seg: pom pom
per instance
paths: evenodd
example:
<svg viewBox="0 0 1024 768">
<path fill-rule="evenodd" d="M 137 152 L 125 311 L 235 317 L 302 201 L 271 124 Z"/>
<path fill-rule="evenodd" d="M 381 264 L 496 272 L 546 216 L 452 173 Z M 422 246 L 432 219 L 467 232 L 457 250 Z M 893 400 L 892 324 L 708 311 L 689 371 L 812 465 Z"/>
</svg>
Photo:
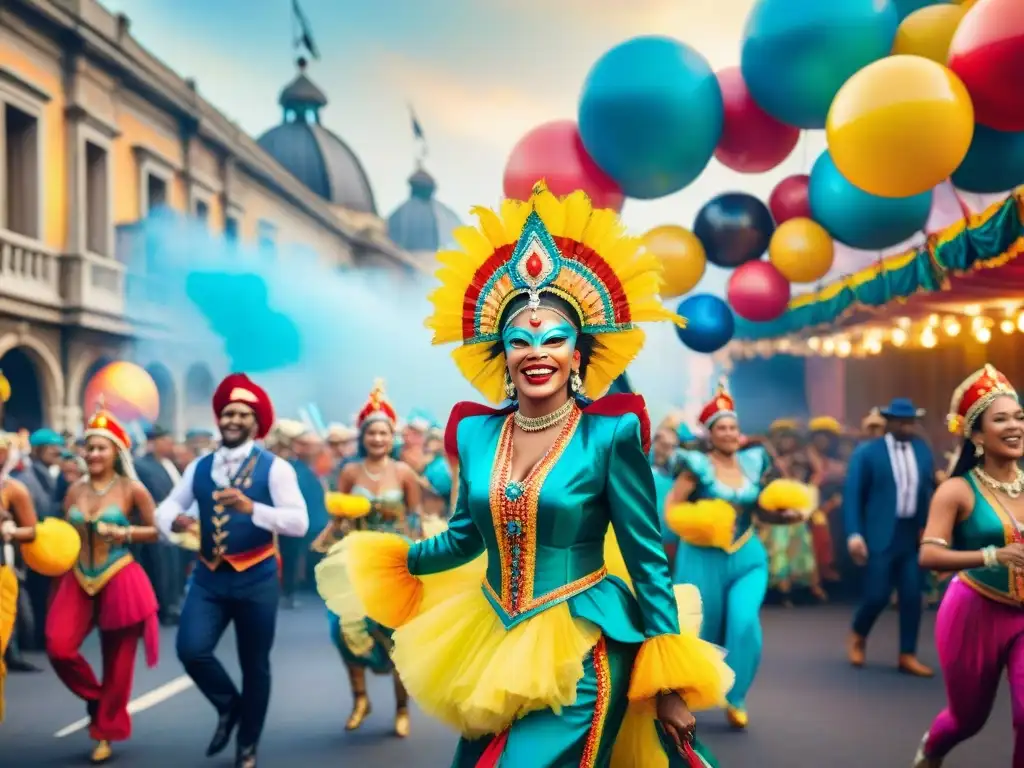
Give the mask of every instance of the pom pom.
<svg viewBox="0 0 1024 768">
<path fill-rule="evenodd" d="M 704 499 L 696 502 L 674 505 L 666 510 L 666 522 L 669 528 L 684 541 L 695 546 L 726 549 L 732 545 L 735 536 L 736 510 L 732 505 L 722 499 Z"/>
<path fill-rule="evenodd" d="M 769 512 L 779 512 L 789 510 L 800 512 L 805 520 L 817 509 L 817 492 L 811 487 L 799 482 L 788 479 L 777 479 L 768 484 L 759 496 L 758 503 L 761 508 Z"/>
<path fill-rule="evenodd" d="M 371 509 L 371 502 L 367 497 L 359 495 L 334 492 L 326 492 L 325 497 L 325 506 L 328 513 L 334 517 L 342 518 L 355 519 L 368 515 Z"/>
</svg>

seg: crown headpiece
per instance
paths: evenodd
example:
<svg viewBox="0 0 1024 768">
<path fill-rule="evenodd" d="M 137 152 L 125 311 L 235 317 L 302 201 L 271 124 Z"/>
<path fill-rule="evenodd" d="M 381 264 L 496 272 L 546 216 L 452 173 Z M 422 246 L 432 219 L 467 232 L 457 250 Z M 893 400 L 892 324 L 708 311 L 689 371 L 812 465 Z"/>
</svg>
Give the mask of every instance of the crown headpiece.
<svg viewBox="0 0 1024 768">
<path fill-rule="evenodd" d="M 644 334 L 636 323 L 669 319 L 682 326 L 685 322 L 662 305 L 658 295 L 661 282 L 661 264 L 656 256 L 641 249 L 641 240 L 627 236 L 618 216 L 612 210 L 595 210 L 585 193 L 577 191 L 560 200 L 540 182 L 528 201 L 505 200 L 498 211 L 480 207 L 473 209 L 479 225 L 458 228 L 452 233 L 461 250 L 441 252 L 438 257 L 441 267 L 436 274 L 442 285 L 430 295 L 434 311 L 425 324 L 433 330 L 433 344 L 460 343 L 452 355 L 462 374 L 486 397 L 496 404 L 504 399 L 504 353 L 495 353 L 495 343 L 501 341 L 501 321 L 510 302 L 525 294 L 527 310 L 534 314 L 541 306 L 541 296 L 546 293 L 559 297 L 573 308 L 577 316 L 572 322 L 597 341 L 584 380 L 585 394 L 593 399 L 603 394 L 642 348 Z"/>
<path fill-rule="evenodd" d="M 947 425 L 951 433 L 969 437 L 976 420 L 994 400 L 1001 396 L 1018 397 L 1016 390 L 1005 376 L 990 364 L 986 365 L 966 378 L 956 389 L 953 394 L 947 419 Z"/>
<path fill-rule="evenodd" d="M 85 425 L 85 436 L 95 435 L 105 437 L 115 442 L 120 450 L 130 451 L 133 444 L 127 431 L 116 418 L 113 414 L 106 410 L 104 397 L 102 395 L 97 399 L 96 410 Z"/>
<path fill-rule="evenodd" d="M 726 380 L 723 376 L 718 382 L 714 397 L 702 408 L 698 420 L 708 430 L 719 418 L 728 417 L 736 418 L 735 403 L 728 389 Z"/>
<path fill-rule="evenodd" d="M 357 415 L 357 426 L 361 428 L 368 420 L 387 420 L 393 427 L 397 425 L 398 417 L 396 411 L 386 397 L 383 379 L 376 379 L 367 401 Z"/>
</svg>

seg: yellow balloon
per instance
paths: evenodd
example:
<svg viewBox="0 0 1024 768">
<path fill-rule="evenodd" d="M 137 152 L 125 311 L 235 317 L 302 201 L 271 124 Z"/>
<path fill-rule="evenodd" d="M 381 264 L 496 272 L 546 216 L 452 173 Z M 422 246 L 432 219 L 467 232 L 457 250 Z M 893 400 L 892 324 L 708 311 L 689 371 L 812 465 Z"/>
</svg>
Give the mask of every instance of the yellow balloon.
<svg viewBox="0 0 1024 768">
<path fill-rule="evenodd" d="M 644 235 L 643 240 L 645 248 L 660 259 L 663 269 L 661 295 L 667 299 L 678 297 L 692 290 L 701 280 L 706 268 L 706 255 L 703 245 L 693 233 L 682 227 L 671 225 L 666 225 L 651 229 Z"/>
<path fill-rule="evenodd" d="M 56 577 L 68 572 L 78 560 L 81 546 L 81 537 L 72 525 L 60 518 L 47 518 L 37 524 L 34 541 L 21 545 L 21 552 L 26 565 L 32 570 L 45 576 Z"/>
<path fill-rule="evenodd" d="M 954 0 L 955 2 L 966 10 L 970 9 L 971 7 L 975 5 L 978 0 Z"/>
<path fill-rule="evenodd" d="M 974 130 L 973 105 L 965 86 L 955 74 L 940 64 L 920 56 L 898 55 L 876 61 L 857 72 L 842 86 L 832 103 L 827 117 L 826 130 L 829 151 L 837 168 L 846 179 L 866 192 L 883 197 L 906 197 L 926 192 L 947 179 L 963 160 L 971 143 Z"/>
<path fill-rule="evenodd" d="M 834 260 L 834 243 L 827 231 L 817 223 L 807 218 L 794 218 L 786 221 L 775 230 L 769 245 L 769 260 L 784 277 L 792 283 L 808 283 L 817 281 L 826 275 L 831 268 Z"/>
<path fill-rule="evenodd" d="M 949 47 L 953 36 L 967 9 L 967 6 L 947 5 L 943 4 L 921 8 L 907 16 L 899 26 L 892 51 L 893 55 L 914 55 L 923 57 L 944 65 L 947 61 Z"/>
</svg>

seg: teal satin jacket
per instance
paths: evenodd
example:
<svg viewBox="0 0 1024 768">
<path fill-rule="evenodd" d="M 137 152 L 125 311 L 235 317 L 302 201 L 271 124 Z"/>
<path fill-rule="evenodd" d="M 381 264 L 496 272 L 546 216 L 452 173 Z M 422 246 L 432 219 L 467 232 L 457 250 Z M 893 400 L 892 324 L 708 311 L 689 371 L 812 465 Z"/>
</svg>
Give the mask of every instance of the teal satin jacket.
<svg viewBox="0 0 1024 768">
<path fill-rule="evenodd" d="M 507 481 L 511 463 L 512 414 L 508 411 L 466 416 L 456 424 L 459 467 L 458 502 L 446 532 L 412 545 L 407 562 L 412 575 L 425 575 L 457 567 L 487 551 L 488 562 L 483 591 L 507 629 L 550 607 L 567 601 L 572 615 L 595 623 L 611 640 L 637 644 L 650 637 L 679 633 L 678 615 L 669 566 L 663 548 L 653 475 L 641 440 L 642 400 L 637 396 L 614 396 L 635 398 L 641 404 L 641 413 L 600 407 L 606 398 L 572 412 L 548 455 L 519 483 Z M 606 573 L 604 553 L 605 537 L 611 524 L 636 591 L 636 598 L 623 581 Z"/>
</svg>

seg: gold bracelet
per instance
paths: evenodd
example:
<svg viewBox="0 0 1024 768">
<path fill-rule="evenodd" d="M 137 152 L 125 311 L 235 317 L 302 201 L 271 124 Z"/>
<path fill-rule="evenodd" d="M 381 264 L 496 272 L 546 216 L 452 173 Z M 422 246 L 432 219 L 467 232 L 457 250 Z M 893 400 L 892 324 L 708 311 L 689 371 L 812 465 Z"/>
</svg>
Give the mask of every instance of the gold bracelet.
<svg viewBox="0 0 1024 768">
<path fill-rule="evenodd" d="M 924 537 L 920 540 L 922 544 L 930 544 L 949 549 L 950 545 L 948 541 L 942 538 L 934 537 Z"/>
</svg>

